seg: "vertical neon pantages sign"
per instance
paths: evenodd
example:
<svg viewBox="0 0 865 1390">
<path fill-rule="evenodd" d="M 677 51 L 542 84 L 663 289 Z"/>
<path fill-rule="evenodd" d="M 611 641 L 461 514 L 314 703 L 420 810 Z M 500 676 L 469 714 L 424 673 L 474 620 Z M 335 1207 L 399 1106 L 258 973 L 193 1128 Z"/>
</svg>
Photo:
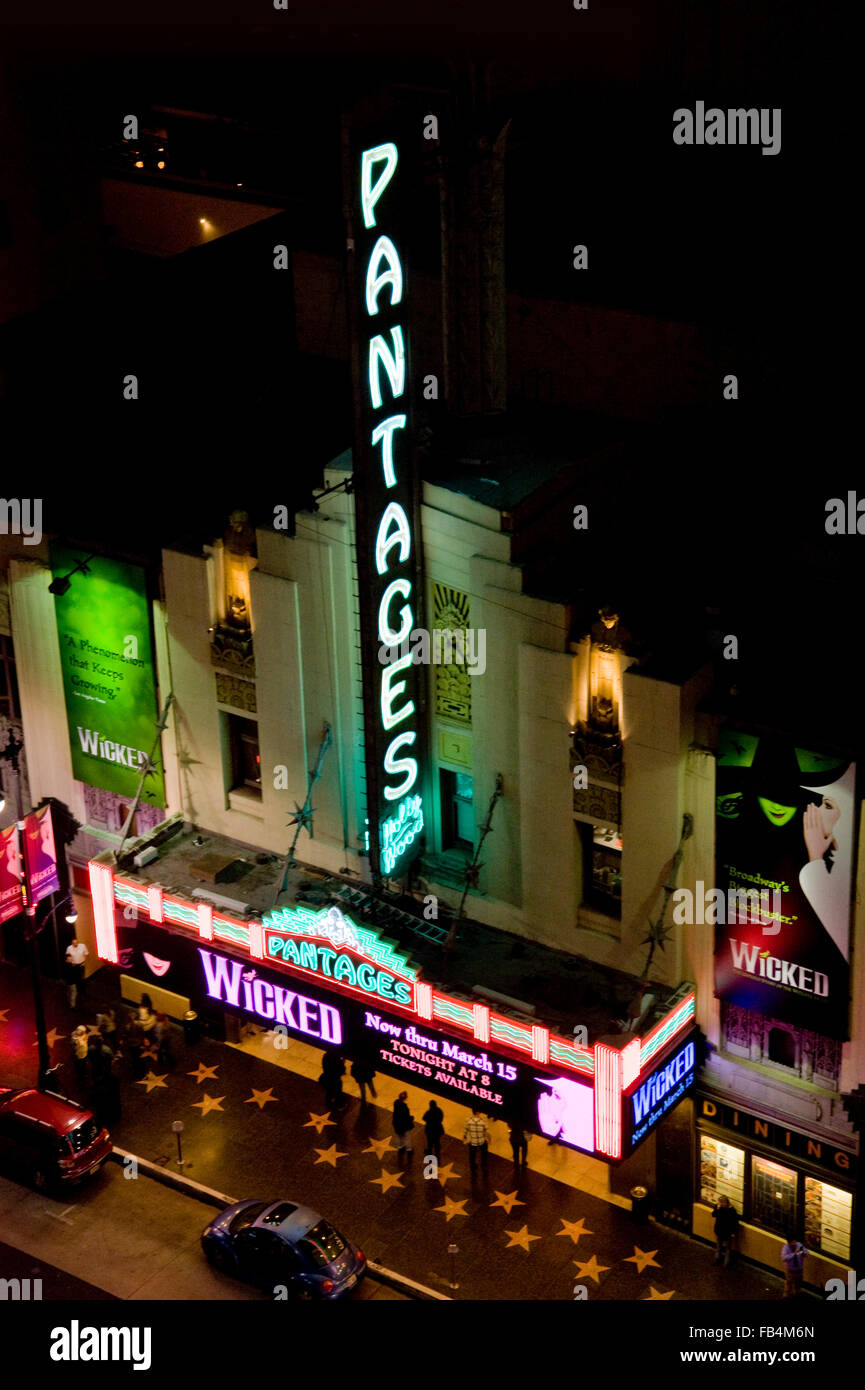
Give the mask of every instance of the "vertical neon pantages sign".
<svg viewBox="0 0 865 1390">
<path fill-rule="evenodd" d="M 371 826 L 370 851 L 374 870 L 387 877 L 403 874 L 421 847 L 424 816 L 421 782 L 421 708 L 419 672 L 405 646 L 418 620 L 417 583 L 416 487 L 412 458 L 407 360 L 406 285 L 402 259 L 392 236 L 396 222 L 399 155 L 396 144 L 388 142 L 364 147 L 353 165 L 359 178 L 359 222 L 355 263 L 360 273 L 358 323 L 360 412 L 357 468 L 362 498 L 358 494 L 358 566 L 362 595 L 362 658 L 367 667 L 367 777 Z"/>
</svg>

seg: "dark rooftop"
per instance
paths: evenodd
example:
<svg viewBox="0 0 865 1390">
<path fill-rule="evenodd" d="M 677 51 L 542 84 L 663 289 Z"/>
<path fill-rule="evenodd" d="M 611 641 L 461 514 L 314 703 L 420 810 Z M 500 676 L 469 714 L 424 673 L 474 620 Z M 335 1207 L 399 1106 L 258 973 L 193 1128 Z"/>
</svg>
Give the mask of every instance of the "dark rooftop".
<svg viewBox="0 0 865 1390">
<path fill-rule="evenodd" d="M 589 1043 L 622 1030 L 617 1020 L 624 1018 L 640 987 L 634 977 L 468 919 L 460 927 L 457 945 L 449 960 L 439 945 L 392 921 L 381 929 L 408 953 L 426 981 L 449 994 L 476 1002 L 473 987 L 480 986 L 534 1007 L 534 1014 L 488 999 L 493 1011 L 538 1022 L 569 1038 L 577 1024 L 587 1027 Z M 157 846 L 159 857 L 141 869 L 134 868 L 129 857 L 163 833 L 169 822 L 148 837 L 127 845 L 123 860 L 130 866 L 117 872 L 146 884 L 161 884 L 166 891 L 210 901 L 230 916 L 263 915 L 273 909 L 284 862 L 282 858 L 184 823 L 181 831 Z M 347 885 L 365 892 L 356 877 L 342 879 L 301 864 L 291 871 L 288 890 L 279 897 L 279 907 L 300 902 L 325 908 L 335 902 L 351 917 L 352 911 L 343 898 Z M 228 879 L 216 884 L 196 878 L 192 866 L 210 856 L 235 863 Z M 382 919 L 390 906 L 414 911 L 420 931 L 426 928 L 417 902 L 407 897 L 381 896 Z M 673 991 L 652 981 L 650 989 L 656 1000 L 652 1011 L 662 1015 Z M 378 926 L 375 902 L 357 919 Z M 649 1031 L 651 1013 L 639 1031 Z"/>
</svg>

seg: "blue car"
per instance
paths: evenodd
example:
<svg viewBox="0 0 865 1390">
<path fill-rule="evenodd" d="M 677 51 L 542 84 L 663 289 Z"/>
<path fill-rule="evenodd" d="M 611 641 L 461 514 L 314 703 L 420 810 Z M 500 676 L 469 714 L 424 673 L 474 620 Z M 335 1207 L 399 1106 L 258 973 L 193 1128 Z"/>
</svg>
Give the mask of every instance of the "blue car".
<svg viewBox="0 0 865 1390">
<path fill-rule="evenodd" d="M 201 1233 L 201 1246 L 207 1258 L 215 1267 L 271 1292 L 284 1287 L 288 1294 L 304 1299 L 336 1299 L 350 1291 L 366 1273 L 365 1255 L 314 1210 L 286 1201 L 245 1200 L 226 1208 Z"/>
</svg>

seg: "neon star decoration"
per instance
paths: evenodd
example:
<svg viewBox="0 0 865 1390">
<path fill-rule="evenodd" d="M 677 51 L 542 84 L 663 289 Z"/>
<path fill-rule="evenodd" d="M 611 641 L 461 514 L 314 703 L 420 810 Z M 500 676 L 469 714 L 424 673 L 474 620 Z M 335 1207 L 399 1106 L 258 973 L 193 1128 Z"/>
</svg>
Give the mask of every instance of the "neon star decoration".
<svg viewBox="0 0 865 1390">
<path fill-rule="evenodd" d="M 504 1209 L 506 1214 L 510 1215 L 513 1207 L 517 1205 L 525 1205 L 525 1202 L 519 1200 L 516 1191 L 506 1194 L 494 1189 L 496 1193 L 496 1200 L 490 1203 L 490 1207 L 500 1207 Z"/>
<path fill-rule="evenodd" d="M 541 1239 L 540 1236 L 530 1234 L 527 1225 L 525 1225 L 518 1230 L 505 1232 L 508 1243 L 506 1248 L 519 1247 L 523 1248 L 526 1252 L 530 1252 L 530 1242 Z"/>
<path fill-rule="evenodd" d="M 374 1185 L 381 1185 L 383 1195 L 392 1187 L 402 1185 L 402 1173 L 391 1173 L 386 1170 L 382 1170 L 381 1177 L 369 1181 Z"/>
<path fill-rule="evenodd" d="M 625 1262 L 632 1262 L 636 1264 L 638 1272 L 642 1273 L 647 1266 L 661 1267 L 659 1263 L 653 1258 L 658 1252 L 655 1250 L 651 1252 L 645 1252 L 635 1245 L 634 1248 L 634 1254 L 630 1257 L 626 1257 Z"/>
<path fill-rule="evenodd" d="M 201 1108 L 202 1118 L 213 1110 L 222 1111 L 221 1101 L 225 1099 L 225 1096 L 214 1098 L 205 1093 L 202 1102 L 193 1103 L 194 1108 Z"/>
<path fill-rule="evenodd" d="M 466 1216 L 468 1215 L 464 1208 L 468 1199 L 454 1200 L 445 1196 L 444 1201 L 444 1205 L 434 1209 L 436 1211 L 445 1214 L 445 1219 L 448 1224 L 454 1216 Z"/>
</svg>

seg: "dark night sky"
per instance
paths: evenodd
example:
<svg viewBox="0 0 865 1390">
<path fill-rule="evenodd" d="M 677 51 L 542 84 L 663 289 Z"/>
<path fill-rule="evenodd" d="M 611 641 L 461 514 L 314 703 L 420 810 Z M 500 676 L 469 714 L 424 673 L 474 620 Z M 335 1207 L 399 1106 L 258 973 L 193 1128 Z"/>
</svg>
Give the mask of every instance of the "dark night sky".
<svg viewBox="0 0 865 1390">
<path fill-rule="evenodd" d="M 810 6 L 767 0 L 600 4 L 578 14 L 563 0 L 510 8 L 474 0 L 422 7 L 382 0 L 360 7 L 330 0 L 277 13 L 266 4 L 161 0 L 125 21 L 116 5 L 47 3 L 39 7 L 39 29 L 6 16 L 6 41 L 35 121 L 48 100 L 70 149 L 97 149 L 116 114 L 149 102 L 216 110 L 254 125 L 283 172 L 297 244 L 337 255 L 342 239 L 338 133 L 340 110 L 366 91 L 398 83 L 429 109 L 469 58 L 493 58 L 493 111 L 510 120 L 506 240 L 508 287 L 693 323 L 717 343 L 737 345 L 754 372 L 737 407 L 675 410 L 646 430 L 597 517 L 592 564 L 623 589 L 634 583 L 674 610 L 679 591 L 722 591 L 778 651 L 805 653 L 807 630 L 848 649 L 861 566 L 855 537 L 825 537 L 824 500 L 855 486 L 849 415 L 856 394 L 844 325 L 854 230 L 847 85 L 826 62 L 826 21 Z M 136 279 L 95 316 L 87 299 L 66 306 L 33 336 L 28 399 L 9 426 L 70 513 L 98 529 L 121 515 L 144 537 L 211 522 L 242 491 L 268 498 L 305 462 L 315 466 L 347 443 L 348 417 L 331 410 L 324 433 L 307 428 L 313 380 L 286 381 L 277 364 L 285 325 L 265 290 L 244 307 L 228 267 L 222 308 L 214 304 L 205 269 L 168 297 Z M 755 150 L 675 148 L 671 139 L 672 110 L 701 98 L 709 104 L 783 107 L 783 153 L 772 159 Z M 99 370 L 124 332 L 158 341 L 166 391 L 160 405 L 129 411 L 102 398 Z M 198 380 L 188 322 L 219 338 L 224 359 L 208 387 Z M 590 273 L 576 277 L 566 252 L 578 240 L 592 246 Z M 347 397 L 345 370 L 337 367 L 318 386 L 325 398 Z M 819 675 L 806 677 L 818 699 Z"/>
</svg>

